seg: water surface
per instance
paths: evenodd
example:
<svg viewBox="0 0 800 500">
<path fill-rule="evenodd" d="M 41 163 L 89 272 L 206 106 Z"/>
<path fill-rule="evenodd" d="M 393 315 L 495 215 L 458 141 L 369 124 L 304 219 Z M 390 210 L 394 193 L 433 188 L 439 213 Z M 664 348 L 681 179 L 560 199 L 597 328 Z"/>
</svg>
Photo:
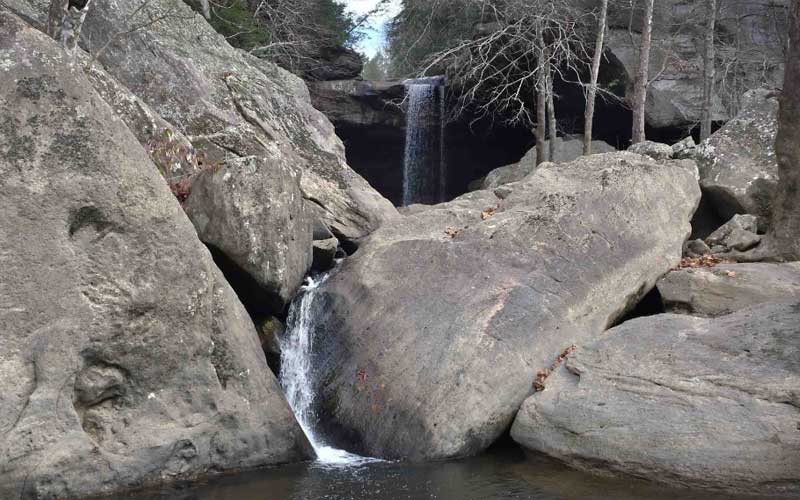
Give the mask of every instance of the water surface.
<svg viewBox="0 0 800 500">
<path fill-rule="evenodd" d="M 142 494 L 114 497 L 141 500 L 430 500 L 733 500 L 731 495 L 666 488 L 635 479 L 617 480 L 596 477 L 569 469 L 551 460 L 526 456 L 521 450 L 506 445 L 478 457 L 455 461 L 424 464 L 409 464 L 385 462 L 364 464 L 360 466 L 313 463 L 285 466 L 219 478 L 204 484 L 180 485 Z"/>
</svg>

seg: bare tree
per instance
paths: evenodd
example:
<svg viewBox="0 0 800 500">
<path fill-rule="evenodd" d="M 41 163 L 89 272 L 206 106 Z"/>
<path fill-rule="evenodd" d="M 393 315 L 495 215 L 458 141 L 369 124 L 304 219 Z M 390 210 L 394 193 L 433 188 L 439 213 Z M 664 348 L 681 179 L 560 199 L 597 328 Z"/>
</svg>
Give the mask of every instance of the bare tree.
<svg viewBox="0 0 800 500">
<path fill-rule="evenodd" d="M 717 12 L 717 0 L 706 0 L 706 9 L 707 21 L 704 45 L 705 43 L 703 60 L 704 64 L 704 75 L 703 98 L 701 118 L 701 128 L 700 137 L 701 141 L 707 139 L 711 134 L 714 87 L 716 75 L 715 44 L 716 43 L 715 36 Z"/>
<path fill-rule="evenodd" d="M 480 26 L 466 38 L 453 41 L 448 48 L 438 51 L 428 58 L 422 70 L 423 74 L 446 73 L 454 94 L 449 119 L 467 112 L 475 119 L 501 120 L 507 124 L 523 125 L 534 130 L 537 141 L 537 161 L 544 161 L 548 158 L 546 144 L 548 129 L 554 135 L 556 127 L 548 127 L 548 102 L 555 102 L 547 95 L 552 93 L 552 81 L 556 78 L 567 81 L 579 71 L 578 67 L 584 56 L 581 29 L 591 16 L 577 9 L 571 0 L 507 0 L 503 2 L 488 0 L 461 0 L 464 8 L 482 12 Z M 551 104 L 551 122 L 555 121 L 555 109 Z"/>
<path fill-rule="evenodd" d="M 600 9 L 598 15 L 598 25 L 593 57 L 590 73 L 590 81 L 586 95 L 586 105 L 584 119 L 584 132 L 583 155 L 590 155 L 592 151 L 593 129 L 593 123 L 598 84 L 599 73 L 604 47 L 605 34 L 607 26 L 608 0 L 601 0 Z"/>
<path fill-rule="evenodd" d="M 642 24 L 641 41 L 639 49 L 639 61 L 634 81 L 634 92 L 632 102 L 633 114 L 632 143 L 634 144 L 642 142 L 646 140 L 645 129 L 645 114 L 647 94 L 649 83 L 649 70 L 653 22 L 654 0 L 645 0 L 645 10 Z"/>
</svg>

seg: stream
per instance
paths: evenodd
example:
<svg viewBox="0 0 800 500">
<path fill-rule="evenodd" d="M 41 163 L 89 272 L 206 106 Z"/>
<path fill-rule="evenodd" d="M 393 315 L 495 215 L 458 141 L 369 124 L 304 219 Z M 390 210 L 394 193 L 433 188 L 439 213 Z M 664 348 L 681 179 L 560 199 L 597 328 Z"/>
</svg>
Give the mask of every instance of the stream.
<svg viewBox="0 0 800 500">
<path fill-rule="evenodd" d="M 113 497 L 135 500 L 464 500 L 721 500 L 747 499 L 724 494 L 669 489 L 634 479 L 605 479 L 572 470 L 546 458 L 527 456 L 511 443 L 504 443 L 477 457 L 455 461 L 418 464 L 379 462 L 357 465 L 334 465 L 319 462 L 278 467 L 219 478 L 208 483 L 175 485 L 165 489 L 137 495 Z"/>
</svg>

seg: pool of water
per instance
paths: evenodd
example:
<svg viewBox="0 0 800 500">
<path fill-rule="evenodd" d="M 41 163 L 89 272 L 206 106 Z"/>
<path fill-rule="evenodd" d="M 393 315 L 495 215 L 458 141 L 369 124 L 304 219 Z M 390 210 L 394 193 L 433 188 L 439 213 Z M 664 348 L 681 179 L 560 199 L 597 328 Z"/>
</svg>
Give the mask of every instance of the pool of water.
<svg viewBox="0 0 800 500">
<path fill-rule="evenodd" d="M 641 480 L 617 480 L 597 477 L 569 469 L 549 459 L 527 456 L 517 448 L 506 446 L 474 458 L 455 461 L 421 464 L 383 462 L 358 465 L 338 465 L 311 463 L 279 467 L 218 478 L 209 482 L 177 485 L 156 491 L 113 497 L 140 500 L 430 500 L 638 500 L 643 499 L 666 500 L 732 500 L 732 495 L 664 488 Z"/>
</svg>

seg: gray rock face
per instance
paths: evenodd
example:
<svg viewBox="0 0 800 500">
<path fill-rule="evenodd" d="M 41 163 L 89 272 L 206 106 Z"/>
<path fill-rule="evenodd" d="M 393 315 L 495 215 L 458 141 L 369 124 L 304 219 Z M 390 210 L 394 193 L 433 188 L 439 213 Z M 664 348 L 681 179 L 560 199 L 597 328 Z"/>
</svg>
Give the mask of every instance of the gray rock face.
<svg viewBox="0 0 800 500">
<path fill-rule="evenodd" d="M 651 54 L 650 75 L 659 75 L 649 86 L 646 105 L 646 121 L 650 126 L 658 128 L 683 126 L 700 121 L 702 106 L 702 63 L 699 63 L 703 39 L 687 34 L 665 34 L 655 33 Z M 630 34 L 627 29 L 612 29 L 608 33 L 607 45 L 612 57 L 620 67 L 622 75 L 628 83 L 627 96 L 632 95 L 632 83 L 638 64 L 638 49 L 641 37 L 638 33 Z M 713 120 L 725 120 L 729 116 L 720 96 L 715 94 L 713 106 Z"/>
<path fill-rule="evenodd" d="M 185 208 L 202 241 L 219 251 L 253 280 L 254 289 L 249 291 L 248 301 L 259 303 L 273 314 L 279 314 L 295 295 L 312 263 L 312 242 L 313 220 L 300 191 L 299 173 L 284 162 L 284 158 L 278 154 L 274 159 L 254 157 L 233 160 L 216 169 L 203 171 L 195 180 Z"/>
<path fill-rule="evenodd" d="M 537 157 L 536 149 L 534 146 L 518 163 L 498 168 L 488 174 L 482 184 L 482 189 L 490 189 L 505 184 L 521 180 L 535 170 Z M 558 137 L 556 143 L 556 151 L 553 163 L 568 163 L 581 157 L 583 153 L 583 144 L 581 139 L 565 139 Z M 593 154 L 609 153 L 616 151 L 614 147 L 603 141 L 596 140 L 591 142 Z M 549 141 L 545 141 L 545 148 L 549 151 Z"/>
<path fill-rule="evenodd" d="M 401 220 L 378 230 L 321 285 L 315 306 L 314 375 L 321 419 L 329 434 L 372 455 L 420 460 L 469 455 L 484 449 L 506 430 L 523 400 L 531 393 L 534 376 L 569 345 L 602 332 L 653 286 L 657 279 L 680 260 L 682 243 L 690 232 L 689 221 L 701 195 L 693 162 L 660 163 L 629 152 L 589 156 L 565 165 L 547 164 L 520 182 L 491 191 L 478 191 L 433 207 L 412 207 Z"/>
<path fill-rule="evenodd" d="M 616 472 L 682 486 L 707 487 L 765 495 L 771 493 L 800 494 L 800 434 L 797 427 L 800 417 L 800 303 L 767 304 L 716 319 L 667 314 L 633 320 L 613 329 L 594 342 L 580 347 L 546 383 L 546 389 L 527 399 L 512 426 L 511 436 L 526 448 L 542 452 L 580 468 L 605 472 Z"/>
<path fill-rule="evenodd" d="M 800 297 L 800 263 L 772 264 L 768 262 L 747 264 L 724 264 L 711 268 L 685 269 L 672 271 L 659 281 L 657 285 L 667 312 L 682 313 L 706 317 L 719 316 L 741 310 L 757 304 L 789 300 Z"/>
<path fill-rule="evenodd" d="M 191 142 L 174 126 L 162 118 L 143 101 L 118 82 L 97 64 L 89 64 L 86 54 L 79 54 L 86 74 L 96 91 L 114 110 L 136 136 L 140 143 L 146 150 L 167 181 L 175 181 L 195 173 L 201 160 Z"/>
<path fill-rule="evenodd" d="M 651 141 L 643 141 L 643 142 L 635 144 L 628 148 L 629 152 L 648 156 L 656 160 L 667 160 L 672 158 L 674 153 L 672 146 Z"/>
<path fill-rule="evenodd" d="M 776 190 L 778 169 L 774 149 L 774 143 L 777 132 L 778 99 L 773 92 L 760 89 L 748 92 L 743 99 L 742 109 L 738 115 L 699 146 L 696 155 L 701 175 L 701 185 L 708 194 L 720 215 L 727 219 L 738 213 L 759 215 L 765 222 L 770 219 L 772 199 Z"/>
<path fill-rule="evenodd" d="M 64 53 L 53 41 L 0 7 L 0 294 L 0 434 L 0 498 L 45 499 L 83 497 L 209 473 L 301 460 L 313 455 L 262 355 L 253 325 L 137 139 L 94 90 L 78 66 L 69 66 Z"/>
<path fill-rule="evenodd" d="M 340 236 L 346 239 L 357 239 L 369 233 L 384 221 L 397 216 L 396 209 L 347 166 L 342 145 L 329 121 L 311 105 L 307 88 L 301 79 L 274 65 L 233 48 L 203 18 L 182 2 L 171 0 L 152 0 L 141 10 L 137 2 L 99 2 L 92 6 L 83 29 L 81 47 L 92 54 L 99 53 L 98 60 L 110 74 L 145 102 L 166 121 L 175 125 L 210 162 L 221 162 L 231 158 L 255 156 L 271 158 L 280 155 L 302 173 L 302 188 L 314 211 Z M 41 23 L 48 4 L 39 0 L 2 0 L 18 11 L 36 12 Z M 141 25 L 147 26 L 117 38 L 113 36 Z M 164 17 L 153 25 L 148 19 Z"/>
<path fill-rule="evenodd" d="M 655 5 L 654 28 L 649 75 L 653 81 L 648 89 L 646 113 L 647 123 L 653 127 L 683 127 L 697 124 L 701 118 L 703 95 L 703 60 L 706 8 L 705 2 L 680 0 L 659 0 Z M 714 121 L 726 120 L 735 115 L 741 95 L 746 89 L 780 86 L 783 79 L 782 69 L 785 58 L 784 52 L 788 1 L 780 0 L 767 4 L 748 0 L 728 0 L 718 4 L 717 29 L 720 35 L 734 43 L 720 45 L 717 50 L 717 59 L 729 62 L 736 71 L 718 71 L 712 113 Z M 643 10 L 640 5 L 635 9 L 632 21 L 628 2 L 615 5 L 611 4 L 609 12 L 609 33 L 607 40 L 609 68 L 627 88 L 626 95 L 631 96 L 633 78 L 638 64 L 639 30 L 642 24 Z M 596 2 L 582 1 L 585 9 L 596 9 Z M 635 32 L 631 36 L 629 24 Z"/>
</svg>

